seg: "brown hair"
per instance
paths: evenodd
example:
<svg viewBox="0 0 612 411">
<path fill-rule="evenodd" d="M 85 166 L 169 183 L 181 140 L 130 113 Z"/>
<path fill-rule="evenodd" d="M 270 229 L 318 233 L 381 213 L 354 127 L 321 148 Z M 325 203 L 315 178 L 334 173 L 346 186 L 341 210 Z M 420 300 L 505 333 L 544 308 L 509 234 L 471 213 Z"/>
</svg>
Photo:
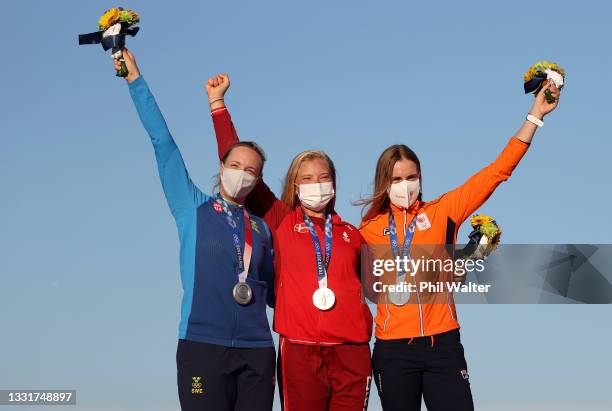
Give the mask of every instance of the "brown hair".
<svg viewBox="0 0 612 411">
<path fill-rule="evenodd" d="M 298 175 L 299 168 L 304 161 L 308 161 L 316 159 L 321 159 L 327 162 L 329 168 L 334 188 L 336 187 L 336 170 L 333 162 L 325 152 L 318 150 L 307 150 L 296 155 L 293 159 L 288 170 L 284 181 L 284 185 L 281 198 L 285 205 L 292 210 L 300 205 L 300 201 L 296 193 L 295 186 Z M 326 205 L 326 213 L 330 213 L 334 210 L 335 204 L 335 197 Z"/>
<path fill-rule="evenodd" d="M 266 157 L 265 153 L 261 147 L 256 143 L 252 141 L 239 141 L 241 142 L 234 143 L 226 152 L 221 159 L 221 162 L 224 163 L 227 159 L 233 150 L 238 147 L 246 147 L 251 149 L 257 153 L 261 159 L 261 164 L 260 175 L 263 171 L 263 168 L 266 161 Z"/>
<path fill-rule="evenodd" d="M 392 181 L 393 173 L 393 169 L 396 162 L 402 160 L 409 160 L 414 162 L 417 167 L 417 171 L 421 176 L 421 167 L 419 159 L 415 152 L 405 145 L 401 144 L 397 144 L 389 147 L 383 151 L 378 160 L 376 168 L 374 183 L 374 191 L 372 196 L 356 201 L 354 205 L 362 205 L 365 213 L 364 220 L 368 220 L 383 212 L 389 211 L 390 203 L 387 191 Z M 418 201 L 422 201 L 422 192 L 419 192 Z"/>
</svg>

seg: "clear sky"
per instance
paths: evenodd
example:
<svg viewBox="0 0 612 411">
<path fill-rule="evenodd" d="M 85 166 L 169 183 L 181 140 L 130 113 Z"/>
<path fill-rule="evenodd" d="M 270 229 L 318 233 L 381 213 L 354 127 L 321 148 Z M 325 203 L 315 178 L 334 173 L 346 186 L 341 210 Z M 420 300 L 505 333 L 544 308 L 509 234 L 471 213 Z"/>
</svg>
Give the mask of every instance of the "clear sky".
<svg viewBox="0 0 612 411">
<path fill-rule="evenodd" d="M 376 158 L 389 143 L 406 143 L 421 156 L 426 200 L 453 188 L 493 160 L 524 119 L 533 99 L 522 92 L 522 73 L 538 59 L 556 60 L 568 73 L 559 109 L 548 117 L 514 176 L 480 209 L 502 224 L 504 243 L 611 243 L 610 194 L 612 135 L 610 127 L 612 7 L 608 1 L 500 2 L 314 1 L 297 2 L 134 1 L 122 4 L 142 13 L 141 33 L 128 41 L 178 143 L 192 177 L 204 191 L 210 191 L 218 164 L 212 127 L 203 86 L 207 76 L 223 71 L 231 75 L 232 87 L 227 100 L 241 138 L 259 141 L 269 156 L 265 178 L 277 192 L 292 155 L 307 148 L 325 149 L 339 168 L 337 211 L 356 225 L 361 211 L 349 202 L 370 191 Z M 138 119 L 123 80 L 115 78 L 111 58 L 98 46 L 77 46 L 77 34 L 95 30 L 98 16 L 114 3 L 57 0 L 53 2 L 14 1 L 3 5 L 4 46 L 1 71 L 0 230 L 0 388 L 78 389 L 78 411 L 148 410 L 157 411 L 177 410 L 175 356 L 180 296 L 177 232 L 160 187 L 150 142 Z M 610 410 L 609 386 L 612 381 L 610 306 L 499 306 L 459 306 L 463 337 L 477 410 Z M 374 389 L 370 409 L 381 409 Z"/>
</svg>

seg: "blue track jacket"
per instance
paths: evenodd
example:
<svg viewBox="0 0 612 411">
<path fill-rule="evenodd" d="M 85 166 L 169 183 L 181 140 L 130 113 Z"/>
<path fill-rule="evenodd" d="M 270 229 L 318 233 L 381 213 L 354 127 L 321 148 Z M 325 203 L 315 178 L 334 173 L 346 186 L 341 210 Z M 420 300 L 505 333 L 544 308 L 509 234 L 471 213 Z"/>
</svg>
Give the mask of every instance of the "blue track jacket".
<svg viewBox="0 0 612 411">
<path fill-rule="evenodd" d="M 141 76 L 128 85 L 129 90 L 140 119 L 152 142 L 162 185 L 168 204 L 177 224 L 180 242 L 180 266 L 183 295 L 178 338 L 232 347 L 251 348 L 274 346 L 266 314 L 266 304 L 274 306 L 274 271 L 271 232 L 263 220 L 249 213 L 253 236 L 253 252 L 247 281 L 253 291 L 253 302 L 246 306 L 239 305 L 233 300 L 232 290 L 238 279 L 238 260 L 232 238 L 233 232 L 222 209 L 216 203 L 216 196 L 205 195 L 194 185 L 187 172 L 180 152 L 167 127 L 166 123 L 144 78 Z M 237 225 L 244 251 L 244 216 L 240 206 L 229 205 Z"/>
</svg>

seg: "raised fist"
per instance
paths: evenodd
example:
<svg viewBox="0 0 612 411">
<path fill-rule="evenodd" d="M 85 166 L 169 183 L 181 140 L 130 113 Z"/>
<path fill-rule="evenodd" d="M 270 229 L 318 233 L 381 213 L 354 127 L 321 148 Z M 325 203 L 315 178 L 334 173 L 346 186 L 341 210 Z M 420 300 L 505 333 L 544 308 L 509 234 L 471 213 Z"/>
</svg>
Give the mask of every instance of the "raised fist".
<svg viewBox="0 0 612 411">
<path fill-rule="evenodd" d="M 225 74 L 219 74 L 208 79 L 205 86 L 206 92 L 208 96 L 209 102 L 211 102 L 219 99 L 223 99 L 226 92 L 230 86 L 230 82 L 229 77 Z"/>
</svg>

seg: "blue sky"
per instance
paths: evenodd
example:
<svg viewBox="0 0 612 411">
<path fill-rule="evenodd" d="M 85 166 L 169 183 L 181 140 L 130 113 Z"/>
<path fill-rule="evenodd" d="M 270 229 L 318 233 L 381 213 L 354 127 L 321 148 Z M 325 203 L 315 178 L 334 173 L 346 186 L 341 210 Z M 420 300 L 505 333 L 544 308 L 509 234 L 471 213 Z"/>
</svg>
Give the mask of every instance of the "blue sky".
<svg viewBox="0 0 612 411">
<path fill-rule="evenodd" d="M 203 85 L 208 76 L 222 71 L 230 74 L 233 84 L 227 100 L 241 137 L 258 141 L 268 153 L 266 179 L 277 192 L 292 155 L 307 148 L 322 148 L 332 156 L 339 171 L 337 209 L 343 217 L 357 225 L 361 211 L 349 203 L 370 190 L 377 155 L 389 144 L 403 142 L 420 154 L 426 200 L 451 189 L 493 160 L 522 122 L 533 98 L 522 93 L 522 73 L 538 59 L 555 60 L 567 70 L 567 83 L 559 109 L 551 114 L 513 177 L 480 210 L 495 217 L 502 226 L 506 243 L 611 243 L 612 221 L 609 216 L 612 137 L 610 125 L 612 6 L 606 1 L 506 2 L 320 2 L 156 2 L 134 1 L 122 4 L 142 13 L 141 33 L 128 41 L 179 145 L 193 179 L 205 191 L 210 191 L 217 166 L 215 143 Z M 4 326 L 0 343 L 0 388 L 77 388 L 79 410 L 176 410 L 175 354 L 180 295 L 177 230 L 163 198 L 148 137 L 141 127 L 123 81 L 114 77 L 111 58 L 98 46 L 77 47 L 77 34 L 95 30 L 97 17 L 113 3 L 65 1 L 43 2 L 21 1 L 4 5 L 4 28 L 16 41 L 4 50 L 2 69 L 0 184 L 2 188 L 0 244 L 0 322 Z M 609 408 L 608 385 L 612 378 L 607 351 L 612 344 L 609 306 L 467 306 L 459 307 L 464 343 L 478 410 L 601 410 Z M 375 392 L 370 409 L 380 409 Z"/>
</svg>

